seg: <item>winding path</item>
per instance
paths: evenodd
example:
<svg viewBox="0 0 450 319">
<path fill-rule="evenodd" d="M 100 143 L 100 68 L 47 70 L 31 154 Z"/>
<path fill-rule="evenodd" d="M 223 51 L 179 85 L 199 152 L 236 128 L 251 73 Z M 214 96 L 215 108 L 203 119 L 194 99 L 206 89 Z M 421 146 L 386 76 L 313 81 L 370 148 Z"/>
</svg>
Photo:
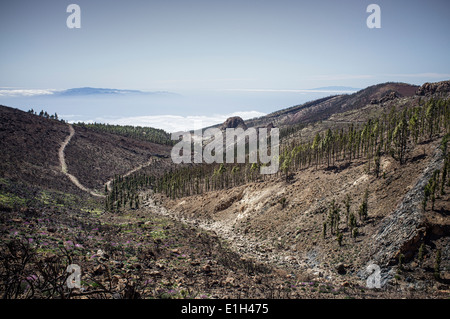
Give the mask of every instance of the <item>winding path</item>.
<svg viewBox="0 0 450 319">
<path fill-rule="evenodd" d="M 154 162 L 154 159 L 152 158 L 147 162 L 134 168 L 123 175 L 120 176 L 125 177 L 126 177 L 141 169 L 150 165 Z M 112 178 L 104 184 L 107 188 L 110 192 L 111 190 L 111 183 L 113 182 L 114 178 Z"/>
<path fill-rule="evenodd" d="M 76 177 L 68 172 L 67 165 L 65 160 L 65 156 L 64 152 L 66 147 L 72 138 L 75 134 L 75 130 L 71 124 L 68 124 L 70 134 L 69 135 L 64 141 L 61 145 L 58 153 L 59 161 L 61 168 L 62 173 L 66 175 L 71 181 L 71 182 L 75 185 L 80 189 L 91 194 L 92 195 L 98 197 L 105 197 L 105 195 L 100 194 L 82 185 Z"/>
<path fill-rule="evenodd" d="M 66 175 L 70 180 L 73 183 L 80 189 L 91 194 L 91 195 L 104 198 L 106 196 L 86 187 L 80 183 L 78 179 L 73 175 L 69 173 L 65 159 L 65 154 L 64 152 L 66 147 L 69 143 L 74 135 L 75 135 L 75 131 L 72 125 L 68 123 L 69 131 L 70 133 L 61 145 L 58 153 L 59 161 L 61 168 L 62 173 Z M 154 161 L 153 156 L 149 161 L 132 169 L 122 176 L 125 177 L 130 175 L 139 170 L 152 164 Z M 107 186 L 108 190 L 111 190 L 111 184 L 114 179 L 110 179 L 110 180 L 104 184 Z"/>
</svg>

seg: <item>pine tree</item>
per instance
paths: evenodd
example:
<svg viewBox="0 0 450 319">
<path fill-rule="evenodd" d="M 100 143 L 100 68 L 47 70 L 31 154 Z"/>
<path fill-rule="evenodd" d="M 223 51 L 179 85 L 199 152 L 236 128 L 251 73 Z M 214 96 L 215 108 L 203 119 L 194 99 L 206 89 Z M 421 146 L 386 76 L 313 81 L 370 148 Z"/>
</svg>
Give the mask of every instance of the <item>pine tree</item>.
<svg viewBox="0 0 450 319">
<path fill-rule="evenodd" d="M 381 153 L 380 149 L 378 149 L 374 158 L 374 171 L 377 178 L 379 178 L 381 163 Z"/>
<path fill-rule="evenodd" d="M 394 130 L 393 134 L 394 142 L 396 149 L 397 156 L 400 163 L 400 164 L 404 164 L 404 159 L 406 151 L 408 135 L 408 128 L 406 116 L 406 109 L 402 112 L 402 116 L 400 120 Z"/>
<path fill-rule="evenodd" d="M 418 257 L 418 258 L 420 265 L 423 261 L 425 252 L 425 245 L 426 244 L 422 243 L 419 248 Z"/>
<path fill-rule="evenodd" d="M 357 228 L 357 221 L 355 215 L 352 213 L 350 213 L 349 218 L 349 226 L 351 234 L 353 230 L 353 229 Z"/>
<path fill-rule="evenodd" d="M 344 199 L 344 203 L 346 210 L 346 219 L 347 227 L 349 227 L 350 212 L 351 200 L 350 196 L 351 195 L 347 194 L 345 200 Z"/>
<path fill-rule="evenodd" d="M 402 271 L 404 270 L 403 266 L 404 256 L 401 252 L 398 256 L 398 269 Z"/>
<path fill-rule="evenodd" d="M 434 210 L 434 208 L 436 197 L 436 192 L 438 183 L 439 175 L 439 170 L 435 170 L 431 179 L 431 184 L 430 189 L 432 205 L 432 210 Z"/>
<path fill-rule="evenodd" d="M 428 131 L 429 136 L 427 137 L 431 140 L 434 133 L 434 121 L 436 106 L 434 99 L 429 100 L 426 105 L 425 117 L 427 125 Z"/>
<path fill-rule="evenodd" d="M 341 245 L 342 247 L 343 235 L 343 234 L 338 230 L 336 235 L 336 239 L 340 247 Z"/>
<path fill-rule="evenodd" d="M 441 182 L 441 191 L 440 189 L 441 196 L 445 194 L 445 188 L 446 180 L 448 172 L 448 168 L 449 164 L 448 158 L 446 158 L 442 169 Z"/>
<path fill-rule="evenodd" d="M 426 210 L 426 207 L 428 199 L 431 193 L 431 189 L 429 181 L 425 186 L 424 189 L 424 197 L 422 202 L 422 206 L 423 210 Z"/>
<path fill-rule="evenodd" d="M 408 128 L 412 135 L 414 144 L 417 144 L 418 142 L 419 128 L 419 110 L 418 108 L 414 108 L 413 113 L 408 122 Z"/>
<path fill-rule="evenodd" d="M 139 196 L 137 193 L 135 196 L 135 208 L 138 209 L 139 209 L 140 203 Z"/>
<path fill-rule="evenodd" d="M 331 153 L 333 144 L 333 134 L 331 130 L 332 129 L 328 129 L 323 140 L 323 145 L 326 153 L 327 159 L 327 167 L 331 166 L 330 165 L 330 159 L 332 155 Z"/>
<path fill-rule="evenodd" d="M 356 239 L 356 236 L 357 238 L 359 231 L 358 233 L 358 228 L 356 227 L 354 228 L 353 228 L 351 233 L 353 238 Z"/>
<path fill-rule="evenodd" d="M 337 233 L 339 229 L 340 215 L 340 210 L 338 206 L 336 204 L 335 200 L 333 199 L 331 203 L 329 208 L 328 219 L 330 226 L 331 233 Z"/>
<path fill-rule="evenodd" d="M 441 255 L 441 251 L 439 248 L 436 253 L 435 261 L 434 266 L 434 275 L 437 280 L 441 279 L 440 278 L 440 273 Z"/>
<path fill-rule="evenodd" d="M 316 170 L 319 163 L 319 149 L 321 142 L 321 137 L 319 133 L 317 133 L 314 139 L 313 143 L 311 147 L 314 152 L 315 156 L 315 160 L 316 168 Z"/>
<path fill-rule="evenodd" d="M 368 214 L 368 188 L 366 188 L 363 198 L 363 200 L 359 208 L 359 216 L 361 221 L 363 221 L 367 218 Z"/>
</svg>

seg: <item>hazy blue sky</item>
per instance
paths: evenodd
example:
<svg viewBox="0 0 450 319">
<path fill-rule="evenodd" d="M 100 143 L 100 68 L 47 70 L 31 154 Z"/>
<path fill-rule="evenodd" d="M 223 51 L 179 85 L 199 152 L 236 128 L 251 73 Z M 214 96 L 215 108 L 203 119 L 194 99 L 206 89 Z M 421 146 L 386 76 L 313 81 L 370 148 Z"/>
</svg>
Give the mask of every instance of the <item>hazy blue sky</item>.
<svg viewBox="0 0 450 319">
<path fill-rule="evenodd" d="M 189 95 L 204 92 L 219 99 L 227 94 L 258 91 L 260 100 L 264 90 L 294 90 L 336 85 L 352 86 L 360 88 L 387 81 L 394 81 L 418 84 L 450 79 L 450 1 L 398 1 L 371 0 L 289 1 L 240 0 L 126 1 L 81 0 L 61 1 L 16 1 L 1 1 L 0 8 L 0 87 L 27 89 L 64 89 L 84 86 L 156 91 L 163 90 Z M 81 7 L 81 29 L 69 29 L 66 25 L 67 7 L 72 2 Z M 258 103 L 247 103 L 247 111 L 267 112 L 271 109 L 291 106 L 282 103 L 294 103 L 295 98 L 280 91 L 280 101 L 258 110 Z M 366 7 L 373 2 L 381 7 L 381 29 L 368 29 Z M 194 111 L 202 114 L 227 113 L 219 102 L 219 110 L 205 104 Z M 158 111 L 156 106 L 147 112 L 155 115 L 180 114 L 177 108 L 166 107 Z M 230 104 L 229 113 L 236 111 Z M 285 100 L 286 94 L 293 98 Z"/>
</svg>

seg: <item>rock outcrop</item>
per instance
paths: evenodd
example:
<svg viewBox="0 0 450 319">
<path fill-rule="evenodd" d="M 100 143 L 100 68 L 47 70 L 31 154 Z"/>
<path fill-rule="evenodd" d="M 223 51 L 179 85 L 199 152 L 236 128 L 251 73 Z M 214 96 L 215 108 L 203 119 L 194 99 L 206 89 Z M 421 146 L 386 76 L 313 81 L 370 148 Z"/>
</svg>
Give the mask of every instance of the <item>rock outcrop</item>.
<svg viewBox="0 0 450 319">
<path fill-rule="evenodd" d="M 427 233 L 427 228 L 425 224 L 425 218 L 422 206 L 422 202 L 424 194 L 424 187 L 432 176 L 434 171 L 440 169 L 444 161 L 443 151 L 437 146 L 433 157 L 421 176 L 413 187 L 406 195 L 393 213 L 384 218 L 381 222 L 378 230 L 373 236 L 373 246 L 371 247 L 370 260 L 367 264 L 378 264 L 383 270 L 384 274 L 391 273 L 391 269 L 398 261 L 398 256 L 402 253 L 406 261 L 414 256 Z"/>
<path fill-rule="evenodd" d="M 429 83 L 429 82 L 425 83 L 417 90 L 416 94 L 420 96 L 428 96 L 437 93 L 449 93 L 450 91 L 450 80 L 438 82 L 433 83 Z"/>
<path fill-rule="evenodd" d="M 374 104 L 385 103 L 385 102 L 393 100 L 401 96 L 396 92 L 394 91 L 388 91 L 383 97 L 379 99 L 372 99 L 370 102 L 370 104 Z"/>
<path fill-rule="evenodd" d="M 242 118 L 238 116 L 234 116 L 236 117 L 231 117 L 229 118 L 222 124 L 221 129 L 223 130 L 227 128 L 241 128 L 245 130 L 247 129 L 247 126 Z"/>
</svg>

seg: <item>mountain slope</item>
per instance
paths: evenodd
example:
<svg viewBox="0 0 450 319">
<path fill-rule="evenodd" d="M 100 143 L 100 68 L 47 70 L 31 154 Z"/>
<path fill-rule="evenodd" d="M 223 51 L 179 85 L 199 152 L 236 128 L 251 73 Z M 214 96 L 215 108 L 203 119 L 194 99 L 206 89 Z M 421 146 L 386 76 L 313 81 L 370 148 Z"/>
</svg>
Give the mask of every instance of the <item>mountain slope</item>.
<svg viewBox="0 0 450 319">
<path fill-rule="evenodd" d="M 74 190 L 71 183 L 63 178 L 58 159 L 58 151 L 62 142 L 69 134 L 69 130 L 66 124 L 55 120 L 50 120 L 8 107 L 0 106 L 0 146 L 2 150 L 0 164 L 0 176 L 13 181 L 36 185 L 45 188 L 51 188 L 70 192 Z"/>
<path fill-rule="evenodd" d="M 0 144 L 2 151 L 0 165 L 0 176 L 9 180 L 25 183 L 49 189 L 72 193 L 79 193 L 79 191 L 67 177 L 63 174 L 58 153 L 63 142 L 69 136 L 70 130 L 69 125 L 63 122 L 46 118 L 4 106 L 0 106 Z M 65 148 L 65 162 L 67 166 L 67 171 L 77 177 L 81 183 L 92 189 L 103 191 L 105 183 L 117 174 L 123 174 L 150 161 L 152 157 L 168 157 L 170 150 L 169 146 L 152 143 L 107 133 L 98 133 L 83 127 L 74 125 L 74 136 Z"/>
<path fill-rule="evenodd" d="M 362 108 L 368 104 L 378 102 L 378 100 L 400 97 L 409 97 L 414 95 L 420 87 L 404 83 L 383 83 L 366 88 L 352 94 L 330 96 L 309 102 L 272 113 L 262 117 L 246 121 L 247 126 L 265 126 L 271 123 L 276 127 L 282 127 L 299 123 L 305 124 L 319 121 L 327 119 L 331 115 Z"/>
<path fill-rule="evenodd" d="M 162 145 L 106 133 L 99 133 L 80 126 L 74 125 L 76 134 L 66 149 L 67 163 L 70 170 L 74 171 L 89 188 L 98 189 L 103 189 L 103 185 L 116 174 L 122 175 L 135 168 L 149 163 L 155 158 L 168 158 L 170 154 L 170 147 L 166 145 Z"/>
</svg>

